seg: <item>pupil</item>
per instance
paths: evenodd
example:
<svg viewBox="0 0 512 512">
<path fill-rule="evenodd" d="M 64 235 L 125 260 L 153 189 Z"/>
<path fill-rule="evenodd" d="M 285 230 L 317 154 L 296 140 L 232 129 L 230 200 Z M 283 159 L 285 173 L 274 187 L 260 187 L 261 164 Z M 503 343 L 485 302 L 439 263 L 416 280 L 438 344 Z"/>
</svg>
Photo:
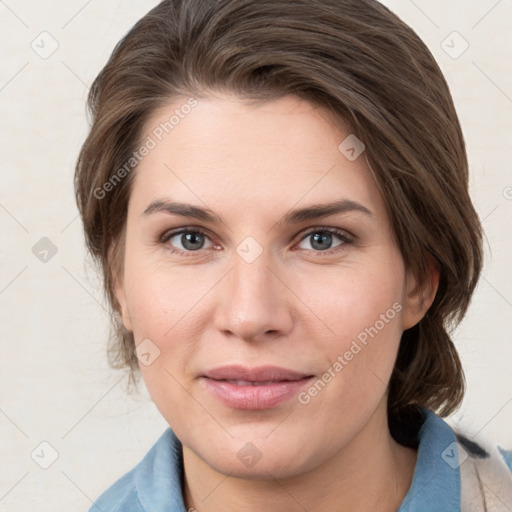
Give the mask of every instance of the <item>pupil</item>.
<svg viewBox="0 0 512 512">
<path fill-rule="evenodd" d="M 199 246 L 193 244 L 197 244 L 198 240 L 201 236 L 200 234 L 196 233 L 188 233 L 182 235 L 182 243 L 184 247 L 188 249 L 195 250 L 200 249 L 204 244 L 204 240 L 203 243 L 199 243 Z M 201 240 L 198 241 L 201 242 Z"/>
<path fill-rule="evenodd" d="M 322 242 L 325 243 L 327 242 L 327 245 L 330 245 L 331 241 L 332 235 L 328 234 L 329 233 L 320 234 L 316 233 L 315 235 L 314 233 L 314 240 L 312 244 L 312 246 L 316 249 L 322 249 L 327 247 L 321 245 Z M 320 245 L 319 247 L 315 247 L 315 243 L 316 244 L 319 243 Z"/>
</svg>

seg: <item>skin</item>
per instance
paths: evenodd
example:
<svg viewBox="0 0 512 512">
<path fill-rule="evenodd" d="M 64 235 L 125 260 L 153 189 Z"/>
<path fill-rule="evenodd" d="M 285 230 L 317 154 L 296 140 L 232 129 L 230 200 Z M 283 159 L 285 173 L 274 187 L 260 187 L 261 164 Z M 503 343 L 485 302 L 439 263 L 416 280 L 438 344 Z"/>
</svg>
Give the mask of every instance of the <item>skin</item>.
<svg viewBox="0 0 512 512">
<path fill-rule="evenodd" d="M 389 434 L 386 409 L 387 389 L 402 333 L 421 319 L 435 297 L 438 276 L 433 272 L 431 281 L 421 288 L 407 270 L 395 241 L 387 210 L 363 155 L 350 162 L 337 147 L 351 132 L 345 124 L 322 109 L 291 95 L 252 107 L 234 95 L 210 93 L 143 159 L 136 172 L 128 208 L 123 269 L 116 287 L 125 327 L 132 331 L 137 345 L 148 338 L 161 352 L 148 366 L 141 364 L 141 372 L 152 399 L 182 443 L 185 472 L 184 496 L 187 507 L 202 511 L 330 511 L 367 510 L 396 511 L 410 487 L 417 451 L 398 445 Z M 249 366 L 274 365 L 321 377 L 350 347 L 353 340 L 396 304 L 401 310 L 305 405 L 294 397 L 275 408 L 258 411 L 232 409 L 216 398 L 205 387 L 199 376 L 206 370 L 228 364 Z M 350 211 L 294 224 L 277 223 L 289 210 L 349 198 L 372 212 Z M 143 214 L 152 201 L 165 198 L 209 209 L 222 217 L 223 222 L 213 223 L 158 212 Z M 161 242 L 163 233 L 185 227 L 206 231 L 195 243 L 199 250 L 186 249 L 181 234 Z M 181 97 L 154 114 L 147 123 L 143 140 L 187 100 Z M 250 235 L 263 251 L 251 264 L 237 253 L 237 246 Z M 334 235 L 319 249 L 312 238 L 319 228 L 337 228 L 352 236 L 347 242 Z M 249 468 L 236 455 L 249 441 L 258 448 L 261 458 Z"/>
</svg>

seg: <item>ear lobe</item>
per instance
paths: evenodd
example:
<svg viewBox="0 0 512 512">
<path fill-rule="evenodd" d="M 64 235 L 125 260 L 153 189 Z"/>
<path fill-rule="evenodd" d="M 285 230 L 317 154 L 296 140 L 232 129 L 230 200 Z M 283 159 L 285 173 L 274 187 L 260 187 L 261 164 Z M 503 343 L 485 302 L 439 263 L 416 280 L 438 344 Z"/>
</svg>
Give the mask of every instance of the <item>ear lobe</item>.
<svg viewBox="0 0 512 512">
<path fill-rule="evenodd" d="M 439 285 L 440 273 L 438 265 L 434 257 L 428 253 L 427 258 L 428 274 L 424 283 L 418 283 L 417 279 L 410 271 L 407 276 L 404 304 L 402 319 L 402 326 L 403 330 L 409 329 L 418 323 L 424 316 L 434 301 Z"/>
<path fill-rule="evenodd" d="M 132 331 L 132 325 L 131 318 L 128 311 L 124 282 L 122 274 L 122 266 L 119 262 L 120 256 L 117 249 L 111 246 L 108 253 L 109 263 L 113 284 L 114 292 L 119 308 L 118 314 L 120 315 L 124 326 L 128 331 Z"/>
</svg>

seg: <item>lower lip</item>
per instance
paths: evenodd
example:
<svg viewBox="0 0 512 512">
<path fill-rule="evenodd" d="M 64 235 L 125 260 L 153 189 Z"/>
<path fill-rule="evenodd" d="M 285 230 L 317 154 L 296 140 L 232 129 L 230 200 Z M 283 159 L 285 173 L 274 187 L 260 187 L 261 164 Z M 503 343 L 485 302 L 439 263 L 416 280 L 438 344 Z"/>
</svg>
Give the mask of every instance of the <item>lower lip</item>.
<svg viewBox="0 0 512 512">
<path fill-rule="evenodd" d="M 259 410 L 267 409 L 278 406 L 293 397 L 297 395 L 301 388 L 311 381 L 311 377 L 293 381 L 283 381 L 262 385 L 239 385 L 225 381 L 220 381 L 207 378 L 202 379 L 210 392 L 228 406 L 236 409 Z"/>
</svg>

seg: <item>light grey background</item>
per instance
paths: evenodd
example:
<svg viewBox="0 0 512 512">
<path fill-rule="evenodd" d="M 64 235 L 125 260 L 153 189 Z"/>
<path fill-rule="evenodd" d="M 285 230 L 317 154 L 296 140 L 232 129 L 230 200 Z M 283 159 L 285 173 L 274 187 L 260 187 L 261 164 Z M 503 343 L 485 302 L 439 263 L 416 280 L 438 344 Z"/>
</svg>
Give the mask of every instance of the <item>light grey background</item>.
<svg viewBox="0 0 512 512">
<path fill-rule="evenodd" d="M 98 276 L 85 253 L 82 229 L 75 205 L 72 184 L 73 166 L 88 129 L 84 106 L 88 88 L 120 37 L 157 2 L 110 0 L 82 0 L 58 1 L 0 0 L 0 31 L 2 39 L 2 65 L 0 71 L 1 160 L 0 217 L 2 241 L 0 248 L 0 310 L 2 327 L 0 389 L 0 511 L 55 511 L 86 510 L 101 492 L 140 460 L 167 425 L 143 390 L 139 394 L 127 396 L 124 373 L 108 369 L 105 354 L 108 320 Z M 512 0 L 385 0 L 386 4 L 412 26 L 432 50 L 450 85 L 466 137 L 471 171 L 471 190 L 488 238 L 485 268 L 468 316 L 454 335 L 467 373 L 468 391 L 463 407 L 449 422 L 462 428 L 475 440 L 486 439 L 512 449 L 512 340 L 512 286 L 510 221 L 512 217 L 512 75 L 510 61 L 512 42 Z"/>
</svg>

